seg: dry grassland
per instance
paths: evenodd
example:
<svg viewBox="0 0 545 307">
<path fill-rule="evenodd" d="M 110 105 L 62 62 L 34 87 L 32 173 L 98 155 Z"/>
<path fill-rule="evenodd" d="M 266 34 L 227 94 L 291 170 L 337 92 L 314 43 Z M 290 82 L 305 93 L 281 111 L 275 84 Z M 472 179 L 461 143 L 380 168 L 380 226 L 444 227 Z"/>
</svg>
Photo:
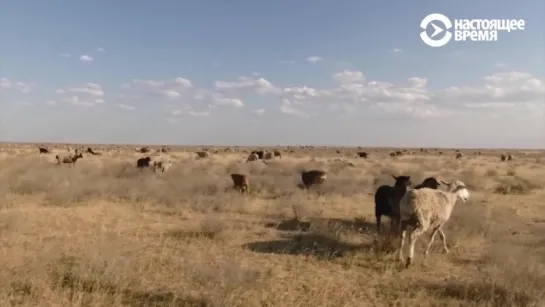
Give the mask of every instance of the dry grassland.
<svg viewBox="0 0 545 307">
<path fill-rule="evenodd" d="M 132 149 L 104 150 L 101 156 L 87 154 L 72 167 L 53 165 L 55 153 L 66 153 L 65 149 L 55 149 L 53 153 L 39 155 L 36 146 L 3 146 L 0 156 L 0 306 L 283 306 L 544 306 L 545 274 L 545 154 L 515 152 L 516 160 L 500 163 L 499 152 L 486 151 L 480 156 L 468 151 L 463 159 L 455 160 L 453 150 L 446 150 L 444 155 L 419 153 L 391 158 L 386 150 L 369 150 L 369 159 L 355 158 L 356 149 L 318 148 L 283 150 L 283 158 L 264 163 L 260 161 L 246 163 L 247 152 L 221 151 L 201 160 L 189 149 L 178 148 L 161 155 L 171 157 L 174 166 L 164 174 L 135 170 L 135 160 L 144 155 Z M 428 235 L 418 241 L 414 267 L 407 269 L 395 259 L 398 240 L 375 232 L 373 193 L 380 184 L 393 184 L 390 174 L 411 176 L 414 184 L 429 176 L 437 176 L 444 180 L 460 179 L 473 189 L 468 203 L 458 203 L 445 229 L 450 254 L 443 254 L 440 240 L 436 240 L 429 257 L 425 261 L 422 254 Z M 297 189 L 302 168 L 327 170 L 328 177 L 323 186 L 313 192 Z M 233 190 L 229 173 L 246 173 L 251 180 L 250 195 L 242 195 Z M 300 219 L 294 220 L 294 208 Z"/>
</svg>

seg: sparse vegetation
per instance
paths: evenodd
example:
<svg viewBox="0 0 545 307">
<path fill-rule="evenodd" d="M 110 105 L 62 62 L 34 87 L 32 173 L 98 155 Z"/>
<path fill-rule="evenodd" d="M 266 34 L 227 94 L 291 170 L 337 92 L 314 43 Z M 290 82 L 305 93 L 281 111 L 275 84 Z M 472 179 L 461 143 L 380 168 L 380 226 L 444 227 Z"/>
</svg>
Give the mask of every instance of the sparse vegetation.
<svg viewBox="0 0 545 307">
<path fill-rule="evenodd" d="M 523 154 L 515 151 L 516 161 L 502 163 L 497 152 L 483 150 L 480 156 L 464 152 L 463 163 L 435 150 L 409 150 L 417 153 L 396 155 L 393 149 L 274 148 L 265 152 L 282 152 L 282 159 L 272 159 L 266 163 L 246 163 L 246 157 L 256 148 L 208 149 L 215 154 L 209 159 L 196 159 L 197 149 L 171 147 L 167 153 L 144 147 L 154 162 L 160 155 L 173 162 L 169 171 L 163 174 L 137 169 L 135 161 L 144 156 L 135 147 L 115 148 L 93 145 L 102 155 L 85 154 L 75 167 L 59 167 L 54 156 L 67 153 L 64 148 L 51 146 L 51 154 L 39 154 L 35 145 L 4 147 L 0 154 L 0 230 L 2 240 L 0 302 L 1 306 L 283 306 L 539 306 L 545 304 L 544 189 L 545 168 L 539 164 L 539 153 Z M 399 238 L 376 233 L 373 193 L 382 184 L 392 184 L 391 174 L 409 175 L 415 183 L 432 176 L 442 180 L 461 179 L 472 191 L 467 203 L 458 202 L 445 226 L 449 255 L 441 254 L 442 244 L 436 240 L 427 259 L 417 256 L 412 268 L 406 269 L 396 256 Z M 302 169 L 318 169 L 327 172 L 327 179 L 315 189 L 299 189 Z M 234 189 L 231 174 L 246 174 L 251 180 L 251 193 L 242 195 Z M 424 238 L 416 244 L 416 253 L 423 254 L 427 242 Z M 373 152 L 367 159 L 359 158 L 357 152 Z"/>
</svg>

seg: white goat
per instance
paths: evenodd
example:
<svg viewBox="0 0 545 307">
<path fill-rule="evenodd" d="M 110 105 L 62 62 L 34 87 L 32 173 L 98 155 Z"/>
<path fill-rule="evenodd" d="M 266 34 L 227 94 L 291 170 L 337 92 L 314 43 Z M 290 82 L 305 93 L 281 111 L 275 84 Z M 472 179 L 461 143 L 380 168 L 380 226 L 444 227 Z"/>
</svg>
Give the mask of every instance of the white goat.
<svg viewBox="0 0 545 307">
<path fill-rule="evenodd" d="M 445 253 L 449 252 L 446 243 L 445 235 L 442 229 L 445 223 L 449 220 L 454 206 L 459 197 L 465 203 L 468 199 L 470 194 L 465 184 L 457 180 L 450 182 L 439 181 L 447 187 L 447 191 L 438 190 L 426 188 L 410 190 L 403 196 L 400 202 L 400 211 L 401 239 L 399 247 L 399 259 L 403 261 L 403 250 L 405 238 L 408 226 L 411 226 L 412 230 L 409 236 L 409 255 L 406 262 L 406 268 L 410 265 L 414 257 L 414 249 L 417 238 L 431 228 L 432 232 L 424 256 L 426 257 L 437 233 L 441 236 Z"/>
<path fill-rule="evenodd" d="M 172 165 L 172 163 L 169 159 L 168 161 L 164 160 L 160 160 L 158 161 L 154 161 L 153 164 L 153 168 L 155 172 L 159 172 L 163 173 L 167 171 Z"/>
</svg>

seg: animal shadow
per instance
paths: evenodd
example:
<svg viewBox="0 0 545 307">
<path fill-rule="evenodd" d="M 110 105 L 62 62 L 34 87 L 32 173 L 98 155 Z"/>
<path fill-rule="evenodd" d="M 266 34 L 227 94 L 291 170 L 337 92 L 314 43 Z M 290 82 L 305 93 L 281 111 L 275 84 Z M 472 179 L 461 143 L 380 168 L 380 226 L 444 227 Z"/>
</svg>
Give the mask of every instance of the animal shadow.
<svg viewBox="0 0 545 307">
<path fill-rule="evenodd" d="M 285 221 L 266 223 L 265 227 L 270 228 L 274 228 L 281 231 L 308 231 L 315 227 L 320 227 L 325 225 L 329 228 L 345 232 L 370 233 L 375 231 L 376 227 L 374 223 L 361 218 L 356 218 L 352 220 L 333 218 L 315 218 L 308 221 L 301 221 L 297 218 L 293 218 Z"/>
<path fill-rule="evenodd" d="M 347 252 L 354 251 L 360 248 L 359 246 L 342 242 L 334 238 L 325 235 L 309 233 L 301 233 L 284 236 L 284 239 L 269 241 L 255 242 L 243 245 L 245 247 L 254 252 L 290 255 L 310 255 L 315 256 L 322 260 L 328 260 L 344 256 Z"/>
</svg>

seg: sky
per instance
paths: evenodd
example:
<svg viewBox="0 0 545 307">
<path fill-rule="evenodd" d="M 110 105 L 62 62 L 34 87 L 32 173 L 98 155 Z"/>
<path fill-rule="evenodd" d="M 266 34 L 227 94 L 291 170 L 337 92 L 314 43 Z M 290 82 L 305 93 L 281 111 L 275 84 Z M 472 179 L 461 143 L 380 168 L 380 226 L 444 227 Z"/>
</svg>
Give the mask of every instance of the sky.
<svg viewBox="0 0 545 307">
<path fill-rule="evenodd" d="M 269 2 L 244 0 L 70 1 L 0 0 L 0 142 L 33 142 L 210 145 L 324 145 L 336 146 L 545 148 L 545 2 L 541 0 L 518 2 L 504 0 L 450 1 L 275 0 Z M 420 21 L 430 13 L 442 13 L 451 19 L 525 19 L 525 29 L 510 32 L 500 31 L 496 42 L 451 41 L 443 47 L 431 48 L 420 40 Z M 426 29 L 429 35 L 434 31 L 431 26 Z"/>
</svg>

